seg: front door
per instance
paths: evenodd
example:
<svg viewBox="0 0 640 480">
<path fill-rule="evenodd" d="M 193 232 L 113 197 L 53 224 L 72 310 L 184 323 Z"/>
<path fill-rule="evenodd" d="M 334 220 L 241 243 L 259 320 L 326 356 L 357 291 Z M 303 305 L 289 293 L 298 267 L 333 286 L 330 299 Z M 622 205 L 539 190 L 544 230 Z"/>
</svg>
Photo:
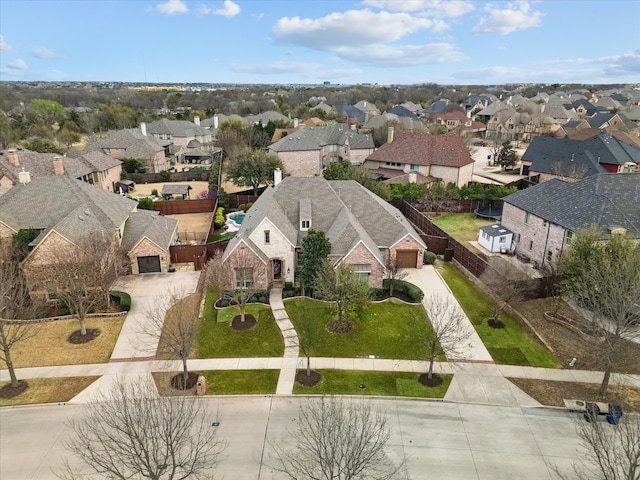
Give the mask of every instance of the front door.
<svg viewBox="0 0 640 480">
<path fill-rule="evenodd" d="M 283 274 L 282 270 L 283 266 L 283 261 L 280 259 L 273 259 L 272 262 L 272 270 L 273 276 L 272 281 L 273 279 L 274 284 L 282 284 L 283 280 Z"/>
</svg>

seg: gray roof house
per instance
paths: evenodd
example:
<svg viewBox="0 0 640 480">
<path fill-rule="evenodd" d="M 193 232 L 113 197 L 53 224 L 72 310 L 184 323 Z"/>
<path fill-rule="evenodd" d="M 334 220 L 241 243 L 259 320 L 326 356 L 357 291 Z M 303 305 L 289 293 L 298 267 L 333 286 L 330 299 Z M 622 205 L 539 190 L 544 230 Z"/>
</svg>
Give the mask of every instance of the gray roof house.
<svg viewBox="0 0 640 480">
<path fill-rule="evenodd" d="M 353 163 L 362 163 L 367 156 L 375 150 L 372 134 L 360 134 L 343 124 L 334 123 L 327 126 L 313 127 L 304 127 L 286 136 L 269 146 L 269 150 L 277 155 L 282 162 L 287 173 L 294 176 L 312 176 L 321 174 L 324 167 L 330 163 L 348 159 Z"/>
<path fill-rule="evenodd" d="M 601 229 L 603 239 L 614 232 L 624 231 L 633 238 L 640 239 L 640 173 L 602 173 L 593 175 L 576 182 L 569 182 L 558 179 L 553 179 L 505 197 L 501 222 L 503 226 L 514 232 L 518 252 L 523 253 L 541 265 L 556 261 L 576 231 L 595 225 Z"/>
<path fill-rule="evenodd" d="M 394 207 L 354 181 L 328 181 L 321 177 L 287 177 L 273 186 L 269 186 L 248 211 L 238 233 L 229 243 L 222 257 L 223 264 L 236 271 L 250 264 L 252 271 L 251 281 L 257 288 L 297 281 L 298 257 L 304 239 L 311 228 L 323 230 L 332 244 L 329 260 L 335 266 L 342 262 L 349 264 L 358 275 L 372 287 L 381 287 L 387 260 L 394 261 L 401 267 L 421 268 L 425 244 L 403 215 Z M 242 260 L 248 253 L 252 261 Z"/>
<path fill-rule="evenodd" d="M 131 262 L 131 270 L 135 273 L 142 271 L 167 271 L 169 262 L 168 248 L 175 235 L 178 221 L 162 216 L 162 234 L 155 233 L 149 242 L 144 242 L 147 229 L 139 229 L 135 214 L 138 203 L 67 176 L 55 175 L 48 177 L 38 177 L 22 185 L 18 185 L 3 195 L 0 205 L 0 238 L 7 239 L 20 230 L 33 228 L 41 232 L 30 245 L 31 250 L 24 262 L 24 268 L 31 293 L 46 293 L 41 282 L 36 280 L 39 265 L 46 264 L 52 252 L 78 247 L 87 236 L 104 236 L 120 242 Z M 141 264 L 153 263 L 154 269 L 139 268 Z M 158 216 L 154 211 L 145 214 Z"/>
</svg>

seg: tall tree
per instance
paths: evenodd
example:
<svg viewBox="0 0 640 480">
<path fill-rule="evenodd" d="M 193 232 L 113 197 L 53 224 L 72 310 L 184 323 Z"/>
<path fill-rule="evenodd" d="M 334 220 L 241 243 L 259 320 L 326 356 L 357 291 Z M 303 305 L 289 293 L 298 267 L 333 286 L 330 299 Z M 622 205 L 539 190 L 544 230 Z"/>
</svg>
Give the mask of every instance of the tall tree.
<svg viewBox="0 0 640 480">
<path fill-rule="evenodd" d="M 626 234 L 615 233 L 604 241 L 599 241 L 599 234 L 595 228 L 588 231 L 580 231 L 575 234 L 570 247 L 561 257 L 559 265 L 560 272 L 565 278 L 565 285 L 569 294 L 591 308 L 593 312 L 593 323 L 602 338 L 594 342 L 592 351 L 597 355 L 604 370 L 604 374 L 600 390 L 601 395 L 606 395 L 611 375 L 620 365 L 630 361 L 637 363 L 637 359 L 630 359 L 622 353 L 622 347 L 625 340 L 636 337 L 640 334 L 634 325 L 635 319 L 630 313 L 637 305 L 640 298 L 640 249 L 635 241 Z"/>
<path fill-rule="evenodd" d="M 496 163 L 504 169 L 511 167 L 515 165 L 517 161 L 517 156 L 513 147 L 512 142 L 508 141 L 503 142 L 499 151 L 496 159 Z"/>
<path fill-rule="evenodd" d="M 303 293 L 309 289 L 313 290 L 316 277 L 326 261 L 328 256 L 331 251 L 332 246 L 324 231 L 320 229 L 310 228 L 307 233 L 307 235 L 302 241 L 302 251 L 300 259 L 301 266 L 300 269 L 300 282 Z"/>
<path fill-rule="evenodd" d="M 176 480 L 190 478 L 200 479 L 209 478 L 226 447 L 225 443 L 216 434 L 217 430 L 211 427 L 206 404 L 187 396 L 169 397 L 158 396 L 155 384 L 150 378 L 125 384 L 122 380 L 116 382 L 112 390 L 97 397 L 84 406 L 84 415 L 67 420 L 73 432 L 71 438 L 63 443 L 65 448 L 72 453 L 76 461 L 66 460 L 62 471 L 57 473 L 61 479 L 106 479 L 123 480 L 135 478 Z M 81 463 L 85 467 L 80 469 L 75 465 Z"/>
<path fill-rule="evenodd" d="M 317 297 L 326 301 L 333 302 L 337 315 L 337 319 L 331 324 L 331 330 L 339 332 L 345 332 L 350 330 L 352 326 L 350 320 L 353 313 L 358 309 L 366 305 L 370 298 L 370 293 L 368 285 L 361 283 L 354 274 L 350 265 L 341 262 L 335 269 L 326 261 L 324 265 L 319 272 L 316 278 L 314 291 Z"/>
<path fill-rule="evenodd" d="M 250 148 L 244 148 L 239 150 L 234 150 L 230 155 L 230 160 L 226 170 L 226 177 L 238 186 L 246 186 L 254 188 L 254 195 L 258 195 L 258 189 L 260 185 L 267 184 L 273 181 L 274 172 L 278 167 L 284 174 L 284 166 L 278 157 L 261 150 L 254 150 Z"/>
<path fill-rule="evenodd" d="M 379 480 L 389 480 L 395 478 L 403 472 L 405 467 L 404 462 L 395 466 L 385 452 L 391 437 L 388 419 L 384 413 L 375 412 L 368 403 L 361 401 L 348 402 L 338 398 L 321 397 L 320 399 L 311 399 L 301 407 L 296 420 L 296 429 L 290 433 L 291 443 L 271 445 L 275 452 L 274 464 L 269 467 L 292 480 L 354 480 L 358 479 Z"/>
</svg>

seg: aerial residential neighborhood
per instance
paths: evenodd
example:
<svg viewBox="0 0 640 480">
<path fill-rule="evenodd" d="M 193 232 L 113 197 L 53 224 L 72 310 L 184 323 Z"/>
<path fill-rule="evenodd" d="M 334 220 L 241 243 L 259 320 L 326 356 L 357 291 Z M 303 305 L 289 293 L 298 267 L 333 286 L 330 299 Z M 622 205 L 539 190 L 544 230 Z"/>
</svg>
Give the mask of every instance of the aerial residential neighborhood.
<svg viewBox="0 0 640 480">
<path fill-rule="evenodd" d="M 637 28 L 640 5 L 622 0 L 583 2 L 451 2 L 364 0 L 337 2 L 274 2 L 163 0 L 140 2 L 0 2 L 0 478 L 72 478 L 393 479 L 420 478 L 485 479 L 634 478 L 640 451 L 640 79 Z M 616 26 L 610 41 L 593 42 L 593 22 Z M 73 17 L 74 29 L 59 28 Z"/>
</svg>

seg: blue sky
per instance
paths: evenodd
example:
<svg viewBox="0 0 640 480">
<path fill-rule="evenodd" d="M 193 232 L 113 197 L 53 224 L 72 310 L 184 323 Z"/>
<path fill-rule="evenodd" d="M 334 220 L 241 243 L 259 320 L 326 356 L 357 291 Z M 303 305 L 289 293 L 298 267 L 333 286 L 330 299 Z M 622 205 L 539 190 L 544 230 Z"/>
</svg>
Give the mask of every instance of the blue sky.
<svg viewBox="0 0 640 480">
<path fill-rule="evenodd" d="M 302 0 L 275 1 L 267 0 L 0 0 L 0 80 L 81 81 L 120 81 L 166 83 L 323 83 L 344 83 L 413 84 L 430 82 L 443 84 L 564 83 L 640 83 L 640 2 L 636 0 L 585 1 L 575 0 L 517 0 L 509 2 L 491 2 L 460 0 L 370 0 L 352 1 Z"/>
</svg>

